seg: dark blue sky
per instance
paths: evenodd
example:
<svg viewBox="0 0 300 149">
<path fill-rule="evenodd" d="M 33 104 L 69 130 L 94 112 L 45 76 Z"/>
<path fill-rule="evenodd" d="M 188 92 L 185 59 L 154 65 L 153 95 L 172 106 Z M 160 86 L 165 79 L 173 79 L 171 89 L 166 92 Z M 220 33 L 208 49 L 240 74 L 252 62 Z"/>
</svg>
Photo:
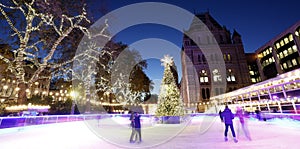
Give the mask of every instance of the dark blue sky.
<svg viewBox="0 0 300 149">
<path fill-rule="evenodd" d="M 241 34 L 246 54 L 247 53 L 253 52 L 280 33 L 295 23 L 300 20 L 299 10 L 300 6 L 300 0 L 290 0 L 286 1 L 276 0 L 269 1 L 265 0 L 251 0 L 246 1 L 238 0 L 167 0 L 155 0 L 151 1 L 139 0 L 132 0 L 128 1 L 124 0 L 111 0 L 106 2 L 105 2 L 109 10 L 114 10 L 127 5 L 142 2 L 161 2 L 175 5 L 194 13 L 201 13 L 209 11 L 213 18 L 219 23 L 227 27 L 232 32 L 234 29 Z M 180 48 L 182 45 L 182 33 L 172 28 L 161 25 L 145 24 L 130 27 L 117 34 L 116 40 L 121 41 L 129 45 L 140 40 L 148 38 L 160 38 L 172 42 Z M 163 72 L 163 68 L 158 59 L 150 59 L 148 62 L 148 68 L 146 71 L 150 76 L 152 80 L 157 80 L 162 78 Z M 179 77 L 181 77 L 181 65 L 179 61 L 176 63 L 179 73 Z"/>
<path fill-rule="evenodd" d="M 150 1 L 140 0 L 132 0 L 128 1 L 124 0 L 111 0 L 106 2 L 109 10 L 114 10 L 123 6 L 130 4 L 141 2 L 162 2 L 172 4 L 180 7 L 189 11 L 198 13 L 205 12 L 209 10 L 210 13 L 220 24 L 225 26 L 232 31 L 235 29 L 241 34 L 244 43 L 244 47 L 246 52 L 253 52 L 264 44 L 271 39 L 295 23 L 300 20 L 299 9 L 300 1 L 296 0 L 290 0 L 286 1 L 276 0 L 269 1 L 265 0 L 251 0 L 246 1 L 236 0 L 188 0 L 187 1 L 181 0 L 154 0 Z M 121 38 L 122 41 L 130 43 L 141 38 L 146 37 L 147 32 L 140 32 L 140 34 L 126 38 Z M 178 37 L 174 36 L 169 36 L 169 41 L 178 41 L 177 45 L 181 45 L 181 36 Z M 152 30 L 148 36 L 160 36 L 162 30 Z M 144 28 L 140 27 L 137 29 L 141 30 Z"/>
<path fill-rule="evenodd" d="M 201 13 L 209 11 L 212 16 L 218 23 L 227 27 L 232 33 L 234 29 L 241 34 L 246 54 L 247 53 L 253 52 L 280 33 L 295 23 L 300 20 L 299 10 L 300 6 L 300 1 L 296 0 L 283 1 L 277 0 L 268 1 L 266 0 L 247 0 L 249 1 L 234 0 L 160 0 L 147 1 L 143 0 L 132 0 L 128 1 L 124 0 L 111 0 L 105 2 L 109 11 L 117 9 L 127 5 L 142 2 L 161 2 L 175 5 L 194 13 Z M 149 38 L 157 38 L 169 41 L 178 46 L 179 50 L 182 45 L 182 34 L 181 32 L 167 26 L 150 24 L 143 24 L 130 27 L 117 34 L 116 40 L 130 45 L 141 40 Z M 155 83 L 159 85 L 159 81 L 162 77 L 163 73 L 163 68 L 160 64 L 159 59 L 148 59 L 148 68 L 146 72 Z M 179 78 L 181 78 L 181 63 L 175 61 L 179 74 Z M 172 56 L 179 58 L 179 55 L 171 55 Z M 157 86 L 154 92 L 158 92 L 158 88 Z M 95 5 L 98 3 L 94 1 Z"/>
</svg>

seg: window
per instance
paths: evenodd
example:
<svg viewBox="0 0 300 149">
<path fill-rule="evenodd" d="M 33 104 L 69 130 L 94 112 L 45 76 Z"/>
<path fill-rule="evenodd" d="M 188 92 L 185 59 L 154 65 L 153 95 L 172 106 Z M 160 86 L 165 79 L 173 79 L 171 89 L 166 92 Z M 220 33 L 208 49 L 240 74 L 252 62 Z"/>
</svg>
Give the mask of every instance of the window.
<svg viewBox="0 0 300 149">
<path fill-rule="evenodd" d="M 255 78 L 251 78 L 251 81 L 252 83 L 256 83 L 256 79 Z"/>
<path fill-rule="evenodd" d="M 269 62 L 272 63 L 273 61 L 273 59 L 271 58 L 269 58 Z"/>
<path fill-rule="evenodd" d="M 198 62 L 201 62 L 201 57 L 202 56 L 198 55 Z"/>
<path fill-rule="evenodd" d="M 294 44 L 292 48 L 294 52 L 297 52 L 297 46 L 295 45 Z"/>
<path fill-rule="evenodd" d="M 202 99 L 206 99 L 206 95 L 205 90 L 203 87 L 201 90 L 202 95 Z"/>
<path fill-rule="evenodd" d="M 205 62 L 206 62 L 206 59 L 204 55 L 202 55 L 202 61 Z"/>
<path fill-rule="evenodd" d="M 283 68 L 286 69 L 287 69 L 287 64 L 285 63 L 283 63 Z"/>
<path fill-rule="evenodd" d="M 293 52 L 292 48 L 290 46 L 288 49 L 288 54 L 292 54 Z"/>
<path fill-rule="evenodd" d="M 254 71 L 249 71 L 250 76 L 251 75 L 254 75 Z"/>
<path fill-rule="evenodd" d="M 231 61 L 231 55 L 229 54 L 227 54 L 227 57 L 228 61 Z"/>
<path fill-rule="evenodd" d="M 216 82 L 221 82 L 222 80 L 220 73 L 218 69 L 215 69 L 212 71 L 213 75 L 213 81 Z"/>
<path fill-rule="evenodd" d="M 297 62 L 296 59 L 292 59 L 292 62 L 293 66 L 297 66 Z"/>
<path fill-rule="evenodd" d="M 208 82 L 208 78 L 206 70 L 201 70 L 200 75 L 200 83 L 207 83 Z"/>
<path fill-rule="evenodd" d="M 231 69 L 228 69 L 228 70 L 227 74 L 228 72 L 227 77 L 227 81 L 230 82 L 235 82 L 236 80 L 234 75 Z M 253 74 L 254 74 L 254 73 L 252 70 Z"/>
<path fill-rule="evenodd" d="M 286 38 L 284 38 L 285 45 L 286 44 L 290 41 L 289 40 L 286 36 Z"/>
<path fill-rule="evenodd" d="M 272 47 L 270 47 L 269 50 L 270 53 L 272 53 Z"/>
<path fill-rule="evenodd" d="M 280 42 L 281 47 L 282 46 L 284 46 L 284 41 L 282 39 Z"/>
<path fill-rule="evenodd" d="M 293 41 L 293 35 L 291 33 L 289 36 L 289 41 Z"/>
<path fill-rule="evenodd" d="M 287 61 L 287 64 L 290 69 L 292 66 L 291 61 Z"/>
<path fill-rule="evenodd" d="M 280 52 L 279 55 L 280 59 L 282 59 L 284 57 L 282 52 Z"/>
<path fill-rule="evenodd" d="M 280 44 L 278 43 L 276 43 L 276 48 L 279 49 L 280 48 Z"/>
<path fill-rule="evenodd" d="M 223 54 L 224 61 L 226 61 L 227 60 L 226 55 L 227 54 Z"/>
<path fill-rule="evenodd" d="M 284 50 L 283 53 L 285 57 L 289 55 L 288 54 L 287 50 Z"/>
</svg>

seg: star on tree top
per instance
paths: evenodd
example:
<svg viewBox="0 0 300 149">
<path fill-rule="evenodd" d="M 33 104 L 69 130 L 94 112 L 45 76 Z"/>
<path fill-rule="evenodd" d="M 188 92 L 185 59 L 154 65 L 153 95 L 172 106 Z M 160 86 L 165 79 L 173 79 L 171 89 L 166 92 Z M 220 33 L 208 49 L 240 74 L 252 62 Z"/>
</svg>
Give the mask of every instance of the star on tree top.
<svg viewBox="0 0 300 149">
<path fill-rule="evenodd" d="M 173 57 L 172 57 L 168 55 L 164 55 L 164 58 L 161 59 L 162 65 L 165 67 L 169 65 L 170 67 L 173 63 Z"/>
</svg>

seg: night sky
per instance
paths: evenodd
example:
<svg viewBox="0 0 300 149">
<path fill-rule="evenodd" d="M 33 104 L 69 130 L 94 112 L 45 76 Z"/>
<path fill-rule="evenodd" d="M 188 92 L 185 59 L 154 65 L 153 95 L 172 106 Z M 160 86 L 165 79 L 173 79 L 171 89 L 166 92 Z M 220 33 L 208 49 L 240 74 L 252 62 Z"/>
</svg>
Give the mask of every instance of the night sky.
<svg viewBox="0 0 300 149">
<path fill-rule="evenodd" d="M 193 13 L 201 13 L 209 11 L 211 15 L 219 24 L 223 25 L 233 33 L 234 28 L 242 36 L 245 52 L 248 53 L 253 52 L 262 46 L 277 35 L 300 20 L 299 14 L 300 2 L 299 0 L 291 0 L 285 1 L 275 0 L 271 1 L 263 0 L 253 0 L 249 1 L 233 0 L 157 0 L 150 1 L 140 0 L 109 0 L 105 1 L 101 0 L 88 0 L 88 5 L 93 8 L 100 9 L 105 8 L 107 13 L 127 5 L 142 2 L 159 2 L 171 4 L 187 10 Z M 151 51 L 155 50 L 164 51 L 173 50 L 174 53 L 169 54 L 174 57 L 180 79 L 181 77 L 181 71 L 180 54 L 179 52 L 182 46 L 182 33 L 179 31 L 167 26 L 152 24 L 142 24 L 129 27 L 120 32 L 114 37 L 116 41 L 122 42 L 128 45 L 133 49 Z M 157 82 L 162 78 L 163 72 L 163 68 L 158 57 L 153 59 L 147 59 L 148 63 L 148 67 L 146 71 L 149 75 L 151 79 Z M 98 13 L 100 15 L 94 14 L 100 18 L 102 14 Z M 160 40 L 147 40 L 152 39 L 162 39 Z M 164 57 L 162 54 L 160 58 Z M 140 41 L 143 41 L 141 45 Z M 164 43 L 160 41 L 165 41 Z"/>
<path fill-rule="evenodd" d="M 151 1 L 137 0 L 126 1 L 122 0 L 111 0 L 104 3 L 108 6 L 108 10 L 114 10 L 127 5 L 142 2 L 161 2 L 175 5 L 191 12 L 192 13 L 201 13 L 209 11 L 212 16 L 219 24 L 223 25 L 233 33 L 234 28 L 242 36 L 245 52 L 249 53 L 253 52 L 262 46 L 270 40 L 300 20 L 299 11 L 300 1 L 295 0 L 283 1 L 278 0 L 270 1 L 253 0 L 249 1 L 233 0 L 190 0 L 186 1 L 178 0 L 155 0 Z M 167 26 L 151 24 L 144 24 L 130 27 L 117 34 L 115 39 L 129 45 L 138 41 L 149 38 L 157 38 L 169 41 L 178 46 L 178 51 L 182 46 L 182 34 L 181 32 Z M 158 83 L 160 78 L 161 80 L 163 73 L 163 68 L 160 64 L 159 59 L 148 59 L 148 69 L 145 71 L 152 77 L 150 78 Z M 175 61 L 179 74 L 179 78 L 181 78 L 181 65 L 180 61 Z M 171 55 L 178 59 L 180 55 Z M 98 2 L 94 2 L 96 6 Z"/>
</svg>

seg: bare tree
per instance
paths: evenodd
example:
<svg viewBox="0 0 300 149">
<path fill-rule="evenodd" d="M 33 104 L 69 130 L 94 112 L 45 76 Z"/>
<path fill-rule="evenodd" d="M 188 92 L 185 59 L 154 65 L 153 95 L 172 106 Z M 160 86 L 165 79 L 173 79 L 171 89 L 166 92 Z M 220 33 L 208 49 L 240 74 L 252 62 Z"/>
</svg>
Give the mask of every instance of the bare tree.
<svg viewBox="0 0 300 149">
<path fill-rule="evenodd" d="M 76 59 L 76 56 L 67 60 L 58 62 L 53 60 L 56 51 L 60 49 L 63 42 L 74 31 L 80 31 L 86 35 L 91 36 L 87 27 L 90 21 L 87 17 L 87 13 L 85 7 L 82 7 L 79 13 L 71 12 L 73 13 L 66 13 L 58 7 L 60 1 L 32 0 L 24 0 L 20 1 L 12 0 L 8 2 L 0 2 L 0 8 L 1 18 L 3 18 L 7 24 L 7 25 L 10 30 L 9 34 L 15 43 L 12 47 L 12 49 L 14 55 L 12 60 L 0 55 L 0 60 L 8 64 L 7 69 L 14 74 L 19 88 L 18 99 L 18 104 L 24 104 L 26 99 L 26 94 L 25 90 L 31 86 L 36 81 L 42 78 L 43 72 L 50 70 L 57 69 L 72 62 Z M 27 78 L 25 76 L 26 72 L 24 68 L 28 67 L 28 61 L 31 66 L 36 68 L 32 74 L 32 75 Z M 52 39 L 47 38 L 47 32 L 44 31 L 48 31 Z"/>
</svg>

